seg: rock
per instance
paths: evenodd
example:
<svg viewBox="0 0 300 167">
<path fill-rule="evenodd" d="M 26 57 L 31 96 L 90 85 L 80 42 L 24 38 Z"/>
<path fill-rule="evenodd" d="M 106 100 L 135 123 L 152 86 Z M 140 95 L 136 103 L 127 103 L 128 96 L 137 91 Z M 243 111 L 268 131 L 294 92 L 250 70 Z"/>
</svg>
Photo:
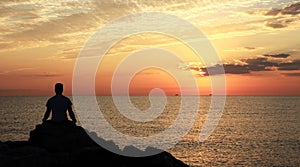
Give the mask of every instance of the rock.
<svg viewBox="0 0 300 167">
<path fill-rule="evenodd" d="M 59 152 L 63 151 L 68 152 L 86 147 L 89 147 L 98 146 L 87 134 L 85 130 L 80 126 L 77 126 L 71 122 L 68 122 L 63 124 L 53 123 L 49 121 L 40 125 L 36 125 L 36 128 L 30 132 L 30 137 L 28 141 L 32 145 L 44 148 L 47 150 L 51 152 Z"/>
<path fill-rule="evenodd" d="M 35 129 L 31 131 L 28 141 L 0 142 L 0 166 L 10 167 L 11 166 L 16 167 L 21 166 L 40 167 L 57 166 L 55 167 L 78 166 L 90 166 L 95 165 L 117 167 L 163 167 L 188 167 L 188 165 L 177 159 L 167 152 L 163 151 L 155 155 L 143 157 L 129 157 L 120 155 L 107 150 L 101 147 L 92 140 L 87 133 L 91 133 L 90 135 L 97 135 L 92 132 L 88 132 L 83 128 L 72 123 L 58 124 L 46 122 L 45 123 L 37 125 Z M 135 150 L 138 148 L 128 147 L 123 150 Z M 115 144 L 110 141 L 105 141 L 111 144 Z"/>
<path fill-rule="evenodd" d="M 8 141 L 8 142 L 1 143 L 0 162 L 0 166 L 10 167 L 11 166 L 43 166 L 37 164 L 44 164 L 44 159 L 48 157 L 49 153 L 48 155 L 48 151 L 42 148 L 36 147 L 31 146 L 27 141 L 18 141 L 12 142 Z M 2 149 L 2 148 L 6 148 L 7 149 Z"/>
</svg>

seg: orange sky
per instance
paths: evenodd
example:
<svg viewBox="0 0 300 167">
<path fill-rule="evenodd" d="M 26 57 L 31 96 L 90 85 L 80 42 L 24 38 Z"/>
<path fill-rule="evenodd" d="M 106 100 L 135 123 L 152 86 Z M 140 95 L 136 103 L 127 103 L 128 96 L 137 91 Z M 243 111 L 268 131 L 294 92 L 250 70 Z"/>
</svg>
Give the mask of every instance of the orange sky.
<svg viewBox="0 0 300 167">
<path fill-rule="evenodd" d="M 300 2 L 279 0 L 262 2 L 254 0 L 244 1 L 223 0 L 206 2 L 202 1 L 183 1 L 179 0 L 173 1 L 118 1 L 96 2 L 88 0 L 77 1 L 73 0 L 44 2 L 24 0 L 25 1 L 0 1 L 0 96 L 24 96 L 53 95 L 53 87 L 56 82 L 61 82 L 65 84 L 65 94 L 72 95 L 72 87 L 73 71 L 81 49 L 95 32 L 108 23 L 120 17 L 139 12 L 154 11 L 171 14 L 186 20 L 200 29 L 211 42 L 219 56 L 225 71 L 226 83 L 226 91 L 228 95 L 300 95 L 300 37 Z M 220 76 L 217 74 L 207 75 L 206 70 L 215 70 L 216 64 L 206 64 L 188 47 L 178 40 L 165 35 L 152 33 L 145 33 L 141 34 L 135 34 L 125 37 L 111 48 L 100 63 L 95 77 L 96 95 L 110 95 L 112 76 L 118 65 L 129 55 L 150 47 L 163 49 L 180 57 L 182 61 L 168 61 L 161 55 L 160 61 L 167 61 L 167 67 L 176 72 L 183 80 L 190 76 L 186 73 L 191 73 L 198 85 L 200 94 L 209 94 L 211 90 L 211 78 Z M 169 95 L 181 93 L 176 79 L 163 69 L 147 68 L 137 72 L 130 82 L 129 91 L 131 95 L 146 95 L 154 88 L 161 88 Z M 149 52 L 149 55 L 142 57 L 145 62 L 152 61 L 151 55 L 156 52 Z M 130 69 L 125 69 L 122 77 L 129 77 Z M 182 27 L 175 27 L 170 31 L 182 31 Z M 133 67 L 142 62 L 131 62 Z"/>
</svg>

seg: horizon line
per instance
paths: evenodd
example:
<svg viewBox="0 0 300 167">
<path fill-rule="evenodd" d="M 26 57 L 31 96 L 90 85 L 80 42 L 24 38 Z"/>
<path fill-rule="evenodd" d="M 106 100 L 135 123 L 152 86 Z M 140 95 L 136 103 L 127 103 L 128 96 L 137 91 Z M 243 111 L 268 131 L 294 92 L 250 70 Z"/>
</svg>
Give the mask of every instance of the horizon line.
<svg viewBox="0 0 300 167">
<path fill-rule="evenodd" d="M 226 95 L 218 94 L 204 94 L 196 95 L 190 94 L 192 95 L 164 95 L 169 97 L 176 96 L 174 97 L 189 96 L 300 96 L 300 94 L 224 94 Z M 0 97 L 46 97 L 53 96 L 56 94 L 51 94 L 53 95 L 0 95 Z M 76 95 L 62 94 L 65 96 L 97 96 L 95 97 L 102 96 L 128 96 L 126 95 Z M 131 96 L 150 96 L 148 95 L 128 95 Z M 153 96 L 165 96 L 163 95 L 150 95 Z"/>
</svg>

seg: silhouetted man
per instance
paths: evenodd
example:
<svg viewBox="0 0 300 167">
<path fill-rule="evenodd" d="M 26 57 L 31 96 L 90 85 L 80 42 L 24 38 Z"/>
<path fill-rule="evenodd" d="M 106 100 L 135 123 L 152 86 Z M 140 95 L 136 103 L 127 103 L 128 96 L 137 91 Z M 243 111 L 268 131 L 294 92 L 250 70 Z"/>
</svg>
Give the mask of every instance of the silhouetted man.
<svg viewBox="0 0 300 167">
<path fill-rule="evenodd" d="M 63 84 L 61 83 L 56 83 L 55 86 L 55 91 L 56 95 L 47 100 L 46 106 L 47 108 L 45 114 L 43 118 L 43 122 L 45 122 L 48 118 L 50 116 L 51 110 L 52 112 L 52 116 L 51 121 L 60 123 L 61 122 L 66 122 L 68 121 L 67 112 L 68 111 L 70 117 L 75 124 L 77 121 L 75 117 L 75 115 L 72 109 L 72 103 L 69 98 L 63 95 L 62 96 L 63 88 Z"/>
</svg>

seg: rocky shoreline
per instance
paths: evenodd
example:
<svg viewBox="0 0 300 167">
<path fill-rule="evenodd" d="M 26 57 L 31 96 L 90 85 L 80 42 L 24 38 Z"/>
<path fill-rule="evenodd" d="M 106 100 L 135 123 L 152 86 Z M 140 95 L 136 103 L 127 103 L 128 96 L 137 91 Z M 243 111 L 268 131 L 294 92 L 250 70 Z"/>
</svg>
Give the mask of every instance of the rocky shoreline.
<svg viewBox="0 0 300 167">
<path fill-rule="evenodd" d="M 17 167 L 21 166 L 36 167 L 47 167 L 86 166 L 99 166 L 122 167 L 178 167 L 188 167 L 188 165 L 177 159 L 169 153 L 165 151 L 151 156 L 141 157 L 129 157 L 120 155 L 109 151 L 101 147 L 93 141 L 82 127 L 71 123 L 67 123 L 63 125 L 54 124 L 50 122 L 45 122 L 45 123 L 37 125 L 35 129 L 30 132 L 30 138 L 26 141 L 10 141 L 0 142 L 0 167 Z"/>
</svg>

